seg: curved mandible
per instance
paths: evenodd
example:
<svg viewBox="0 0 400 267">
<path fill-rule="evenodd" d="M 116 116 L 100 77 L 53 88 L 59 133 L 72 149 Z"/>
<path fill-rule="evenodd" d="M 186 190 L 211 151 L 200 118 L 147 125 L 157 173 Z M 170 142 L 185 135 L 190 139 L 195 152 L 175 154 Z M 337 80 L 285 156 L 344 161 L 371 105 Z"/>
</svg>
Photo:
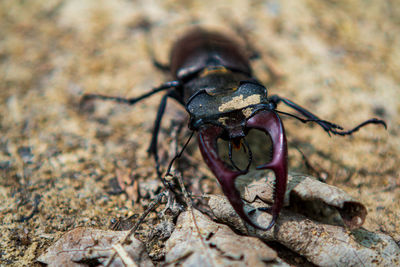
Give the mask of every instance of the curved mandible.
<svg viewBox="0 0 400 267">
<path fill-rule="evenodd" d="M 205 125 L 200 129 L 198 137 L 199 145 L 202 155 L 205 161 L 218 180 L 225 195 L 228 199 L 234 209 L 241 218 L 251 226 L 264 230 L 269 230 L 252 221 L 248 215 L 244 210 L 244 205 L 239 192 L 236 188 L 234 181 L 238 176 L 247 173 L 243 171 L 233 171 L 219 158 L 217 150 L 217 139 L 222 134 L 223 128 L 213 125 Z"/>
<path fill-rule="evenodd" d="M 287 145 L 284 127 L 280 118 L 274 111 L 266 110 L 262 110 L 257 113 L 248 120 L 246 126 L 248 128 L 253 128 L 258 129 L 266 133 L 271 137 L 273 148 L 273 156 L 271 162 L 257 167 L 257 169 L 269 169 L 273 171 L 275 175 L 275 180 L 276 180 L 273 193 L 273 204 L 270 209 L 273 217 L 267 229 L 270 229 L 274 225 L 283 206 L 288 174 L 288 158 Z"/>
</svg>

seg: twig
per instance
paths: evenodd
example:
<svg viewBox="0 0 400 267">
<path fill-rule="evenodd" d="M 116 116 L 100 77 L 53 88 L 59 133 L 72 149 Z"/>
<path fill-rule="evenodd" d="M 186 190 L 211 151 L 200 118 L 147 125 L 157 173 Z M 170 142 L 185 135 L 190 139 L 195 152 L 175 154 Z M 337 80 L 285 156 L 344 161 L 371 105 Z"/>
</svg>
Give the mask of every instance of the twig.
<svg viewBox="0 0 400 267">
<path fill-rule="evenodd" d="M 171 262 L 167 262 L 161 265 L 162 266 L 166 266 L 174 264 L 179 262 L 180 261 L 185 259 L 191 256 L 194 252 L 193 251 L 189 251 L 185 253 L 183 253 L 185 254 L 181 256 L 176 259 L 172 260 Z"/>
<path fill-rule="evenodd" d="M 178 174 L 177 176 L 176 174 L 177 180 L 178 180 L 188 206 L 190 212 L 192 216 L 192 218 L 194 225 L 196 228 L 198 235 L 203 246 L 210 256 L 209 258 L 210 260 L 214 260 L 213 259 L 211 256 L 212 255 L 209 250 L 209 248 L 206 244 L 204 240 L 199 227 L 196 221 L 196 220 L 193 209 L 192 201 L 187 192 L 182 177 L 182 175 Z M 212 265 L 217 266 L 216 262 Z"/>
<path fill-rule="evenodd" d="M 139 218 L 135 225 L 130 229 L 126 235 L 118 244 L 123 245 L 121 244 L 125 244 L 132 235 L 137 229 L 147 216 L 158 204 L 166 194 L 167 190 L 164 190 L 156 196 L 156 198 L 151 202 L 149 206 Z M 106 265 L 104 266 L 109 267 L 112 262 L 117 254 L 117 250 L 115 253 L 113 253 Z"/>
<path fill-rule="evenodd" d="M 122 261 L 126 266 L 130 267 L 134 267 L 138 266 L 130 257 L 126 251 L 120 243 L 118 243 L 112 246 L 113 248 L 120 257 Z"/>
</svg>

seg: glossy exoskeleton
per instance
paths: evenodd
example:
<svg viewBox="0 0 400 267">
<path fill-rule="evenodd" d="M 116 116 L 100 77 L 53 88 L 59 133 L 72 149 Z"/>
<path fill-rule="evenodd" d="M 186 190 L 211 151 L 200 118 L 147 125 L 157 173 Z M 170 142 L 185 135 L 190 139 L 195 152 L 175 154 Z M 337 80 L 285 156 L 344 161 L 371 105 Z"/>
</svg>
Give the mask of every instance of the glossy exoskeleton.
<svg viewBox="0 0 400 267">
<path fill-rule="evenodd" d="M 288 171 L 287 146 L 284 127 L 278 113 L 288 115 L 296 118 L 303 122 L 314 122 L 321 126 L 328 134 L 349 135 L 369 123 L 386 125 L 384 121 L 376 119 L 367 120 L 351 130 L 345 132 L 340 126 L 320 119 L 315 115 L 291 101 L 287 99 L 276 95 L 268 97 L 267 90 L 253 75 L 250 65 L 249 52 L 232 39 L 220 33 L 197 28 L 190 31 L 175 43 L 170 54 L 170 65 L 166 66 L 170 71 L 175 80 L 165 83 L 140 97 L 128 99 L 94 94 L 85 94 L 82 100 L 97 99 L 110 100 L 131 105 L 160 91 L 168 91 L 163 97 L 159 106 L 149 151 L 154 156 L 159 176 L 157 145 L 157 141 L 161 120 L 164 113 L 168 98 L 173 98 L 185 107 L 190 116 L 189 129 L 198 132 L 198 141 L 202 156 L 207 164 L 218 180 L 224 193 L 239 216 L 246 222 L 254 227 L 267 230 L 273 226 L 282 208 L 286 188 Z M 245 138 L 250 129 L 257 129 L 269 135 L 272 142 L 272 159 L 267 163 L 256 168 L 259 169 L 269 169 L 274 172 L 276 181 L 274 190 L 273 205 L 268 210 L 272 215 L 272 220 L 267 227 L 258 224 L 252 220 L 244 209 L 244 205 L 234 182 L 237 177 L 248 172 L 251 159 L 251 152 Z M 249 152 L 249 164 L 244 170 L 238 168 L 231 159 L 232 145 L 237 147 L 242 144 L 246 145 Z M 231 166 L 226 163 L 219 157 L 216 141 L 220 138 L 228 141 Z M 276 110 L 277 104 L 282 102 L 302 115 L 303 118 Z"/>
</svg>

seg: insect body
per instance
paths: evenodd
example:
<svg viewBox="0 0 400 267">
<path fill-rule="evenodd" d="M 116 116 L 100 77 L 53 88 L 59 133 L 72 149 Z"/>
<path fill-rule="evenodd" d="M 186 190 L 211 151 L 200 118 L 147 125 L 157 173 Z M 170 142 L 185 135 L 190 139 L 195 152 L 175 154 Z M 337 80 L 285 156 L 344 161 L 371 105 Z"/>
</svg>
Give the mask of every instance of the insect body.
<svg viewBox="0 0 400 267">
<path fill-rule="evenodd" d="M 278 113 L 294 117 L 303 122 L 314 122 L 318 124 L 329 134 L 347 135 L 370 123 L 386 125 L 384 121 L 376 119 L 367 120 L 350 131 L 344 131 L 340 126 L 320 119 L 315 115 L 291 101 L 276 95 L 269 96 L 266 88 L 253 76 L 248 56 L 245 50 L 232 39 L 219 33 L 198 28 L 189 32 L 176 42 L 171 51 L 169 69 L 174 79 L 137 98 L 129 99 L 92 94 L 88 94 L 83 97 L 83 102 L 94 98 L 115 101 L 132 105 L 143 99 L 161 91 L 167 91 L 160 102 L 149 152 L 154 156 L 158 167 L 157 139 L 161 121 L 168 98 L 173 98 L 185 107 L 190 116 L 189 129 L 198 132 L 198 142 L 204 160 L 218 180 L 224 193 L 237 213 L 244 221 L 257 228 L 268 230 L 273 226 L 282 208 L 288 173 L 287 152 L 287 146 L 284 127 Z M 272 145 L 272 158 L 270 162 L 257 167 L 257 169 L 269 169 L 274 172 L 276 181 L 274 190 L 273 205 L 268 211 L 272 214 L 272 220 L 267 227 L 259 225 L 251 219 L 245 211 L 239 192 L 235 187 L 234 181 L 239 176 L 247 173 L 252 159 L 251 152 L 245 138 L 250 129 L 258 129 L 271 137 Z M 249 155 L 249 165 L 244 169 L 238 168 L 231 159 L 232 145 L 238 146 L 243 143 L 248 149 Z M 220 159 L 217 149 L 217 142 L 219 138 L 227 140 L 229 145 L 229 153 L 232 165 L 230 166 Z M 281 102 L 300 113 L 304 118 L 276 110 L 277 105 Z"/>
</svg>

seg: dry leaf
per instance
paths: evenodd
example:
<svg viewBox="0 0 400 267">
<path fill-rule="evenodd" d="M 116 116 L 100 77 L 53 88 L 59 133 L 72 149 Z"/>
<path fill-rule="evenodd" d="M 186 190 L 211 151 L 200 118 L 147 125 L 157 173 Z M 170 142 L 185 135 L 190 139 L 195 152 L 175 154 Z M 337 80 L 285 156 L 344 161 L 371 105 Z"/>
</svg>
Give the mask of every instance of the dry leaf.
<svg viewBox="0 0 400 267">
<path fill-rule="evenodd" d="M 71 230 L 65 234 L 47 250 L 47 252 L 39 257 L 38 261 L 49 266 L 104 266 L 112 255 L 117 251 L 117 255 L 109 266 L 117 267 L 126 265 L 153 266 L 152 262 L 148 256 L 144 246 L 141 241 L 134 239 L 128 244 L 121 245 L 119 242 L 125 237 L 128 231 L 109 231 L 90 228 L 85 228 L 82 227 Z"/>
<path fill-rule="evenodd" d="M 310 176 L 293 173 L 289 173 L 287 189 L 285 196 L 285 206 L 291 206 L 291 209 L 318 221 L 331 224 L 341 224 L 341 221 L 351 229 L 359 228 L 364 223 L 367 213 L 367 211 L 365 207 L 341 189 L 321 182 Z M 272 172 L 268 171 L 254 171 L 239 177 L 236 182 L 236 186 L 241 193 L 242 198 L 248 202 L 254 202 L 257 197 L 267 203 L 272 203 L 274 177 Z"/>
<path fill-rule="evenodd" d="M 217 218 L 244 234 L 258 237 L 265 241 L 275 241 L 280 243 L 291 250 L 305 257 L 311 262 L 319 266 L 398 266 L 400 263 L 400 249 L 393 239 L 387 235 L 370 232 L 364 229 L 360 229 L 349 231 L 342 227 L 338 226 L 320 223 L 312 220 L 302 215 L 286 210 L 282 211 L 276 224 L 272 230 L 268 231 L 257 230 L 250 226 L 246 229 L 225 197 L 217 195 L 210 195 L 209 205 Z M 272 217 L 270 214 L 256 211 L 252 219 L 261 225 L 267 225 L 270 221 Z M 266 206 L 258 200 L 254 202 L 255 206 L 262 205 Z M 246 208 L 249 209 L 248 204 Z"/>
<path fill-rule="evenodd" d="M 179 216 L 175 230 L 166 244 L 166 263 L 178 263 L 185 266 L 289 266 L 277 257 L 277 253 L 257 238 L 242 236 L 235 234 L 228 226 L 215 223 L 206 216 L 198 211 L 194 209 L 195 220 L 201 234 L 200 238 L 197 228 L 193 222 L 192 212 L 184 212 Z"/>
</svg>

